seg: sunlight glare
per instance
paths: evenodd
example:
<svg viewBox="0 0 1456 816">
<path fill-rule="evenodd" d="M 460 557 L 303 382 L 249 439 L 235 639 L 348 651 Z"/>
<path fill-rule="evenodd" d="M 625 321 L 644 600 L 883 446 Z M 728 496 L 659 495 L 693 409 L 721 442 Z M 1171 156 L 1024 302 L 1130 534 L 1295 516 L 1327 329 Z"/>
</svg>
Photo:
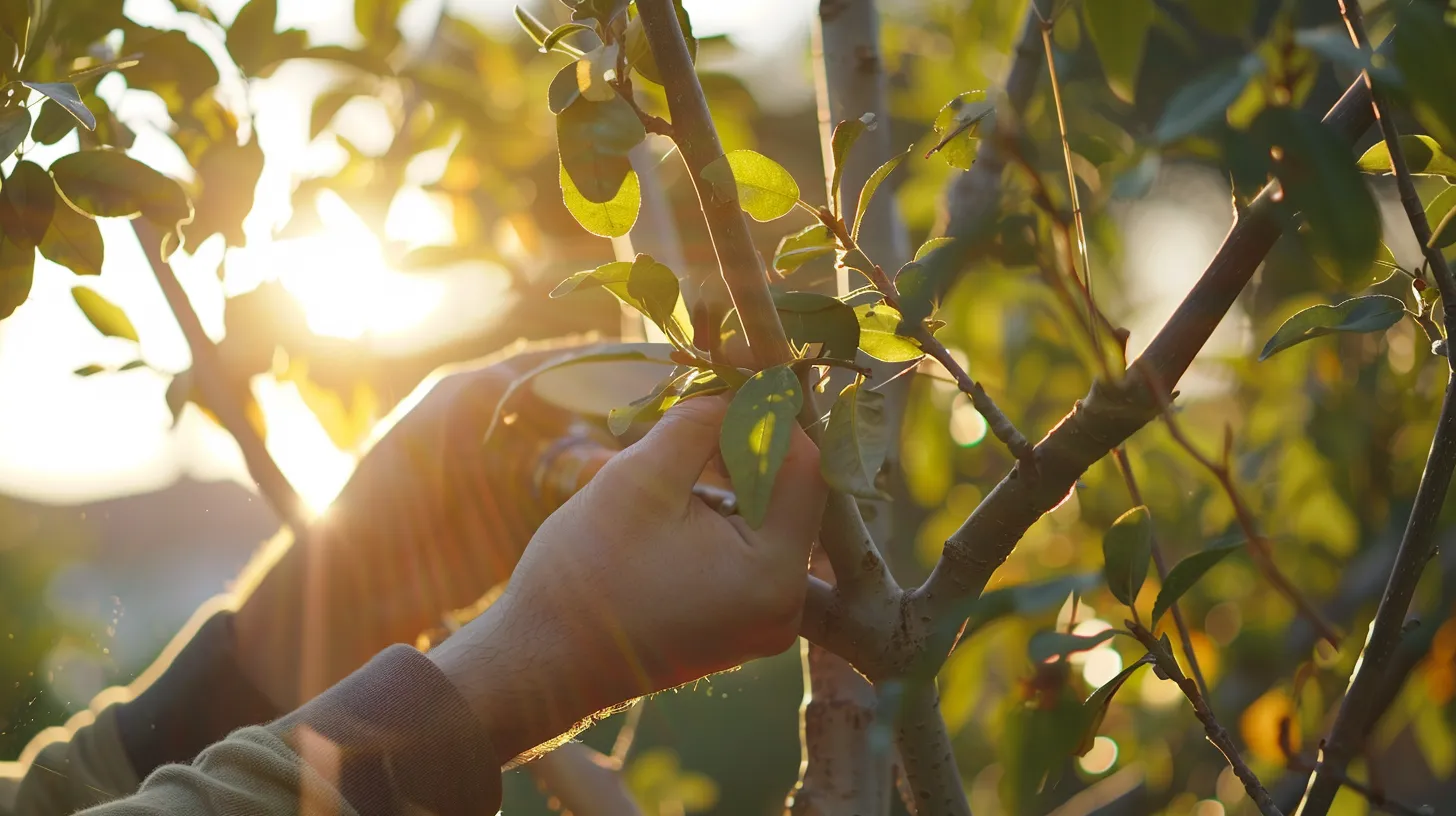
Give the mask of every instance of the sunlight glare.
<svg viewBox="0 0 1456 816">
<path fill-rule="evenodd" d="M 267 425 L 266 448 L 310 510 L 317 514 L 322 514 L 347 482 L 356 464 L 354 455 L 338 450 L 316 417 L 308 408 L 294 383 L 280 383 L 269 377 L 261 377 L 254 380 L 252 389 L 262 411 Z"/>
</svg>

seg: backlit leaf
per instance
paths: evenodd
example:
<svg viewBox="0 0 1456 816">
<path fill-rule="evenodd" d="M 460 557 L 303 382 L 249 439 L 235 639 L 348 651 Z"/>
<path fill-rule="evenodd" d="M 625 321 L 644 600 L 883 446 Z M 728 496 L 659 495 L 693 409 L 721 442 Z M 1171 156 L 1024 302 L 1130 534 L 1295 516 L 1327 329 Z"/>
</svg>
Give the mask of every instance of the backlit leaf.
<svg viewBox="0 0 1456 816">
<path fill-rule="evenodd" d="M 64 202 L 58 202 L 48 228 L 38 247 L 43 256 L 79 275 L 100 275 L 104 258 L 104 244 L 100 230 L 95 220 L 75 210 Z"/>
<path fill-rule="evenodd" d="M 1429 246 L 1440 249 L 1456 244 L 1456 207 L 1452 207 L 1437 224 L 1433 226 L 1432 235 Z"/>
<path fill-rule="evenodd" d="M 852 383 L 842 391 L 831 410 L 829 420 L 820 443 L 820 467 L 822 476 L 831 488 L 862 498 L 882 500 L 886 496 L 876 484 L 876 477 L 888 451 L 889 431 L 886 425 L 883 394 L 865 388 L 862 383 Z"/>
<path fill-rule="evenodd" d="M 1225 119 L 1227 110 L 1242 94 L 1251 81 L 1263 71 L 1263 61 L 1255 54 L 1249 54 L 1239 61 L 1223 65 L 1183 86 L 1169 101 L 1154 131 L 1154 138 L 1158 143 L 1165 144 L 1187 137 L 1214 123 Z"/>
<path fill-rule="evenodd" d="M 626 37 L 629 65 L 644 79 L 655 84 L 662 84 L 661 78 L 643 29 L 640 15 L 636 15 L 627 25 Z M 688 47 L 690 58 L 695 61 L 698 49 L 698 39 L 694 36 L 690 17 L 683 7 L 681 0 L 674 0 L 674 5 L 679 25 Z"/>
<path fill-rule="evenodd" d="M 907 362 L 919 359 L 924 353 L 914 341 L 895 332 L 902 320 L 899 312 L 885 303 L 858 305 L 854 310 L 860 323 L 860 347 L 867 355 L 886 362 Z"/>
<path fill-rule="evenodd" d="M 635 223 L 641 204 L 640 184 L 636 173 L 629 170 L 616 193 L 607 201 L 600 203 L 590 201 L 579 192 L 563 166 L 560 172 L 560 182 L 565 206 L 580 225 L 590 233 L 604 237 L 619 237 L 627 234 Z"/>
<path fill-rule="evenodd" d="M 614 43 L 593 50 L 574 64 L 578 88 L 582 97 L 592 102 L 604 102 L 615 98 L 616 92 L 610 83 L 615 77 L 620 47 Z"/>
<path fill-rule="evenodd" d="M 94 130 L 96 126 L 96 118 L 82 101 L 74 84 L 67 82 L 48 83 L 32 82 L 25 81 L 23 85 L 44 95 L 64 108 L 89 130 Z"/>
<path fill-rule="evenodd" d="M 913 261 L 920 261 L 924 256 L 938 248 L 949 244 L 954 238 L 947 236 L 943 236 L 929 239 L 918 248 L 914 256 Z"/>
<path fill-rule="evenodd" d="M 1456 182 L 1456 160 L 1445 153 L 1433 138 L 1423 135 L 1401 135 L 1399 141 L 1409 169 L 1413 175 L 1440 175 Z M 1382 139 L 1368 149 L 1358 162 L 1358 166 L 1363 172 L 1384 174 L 1393 173 L 1388 146 Z"/>
<path fill-rule="evenodd" d="M 41 106 L 30 137 L 40 144 L 55 144 L 75 129 L 78 123 L 75 117 L 62 106 L 50 100 L 46 100 Z"/>
<path fill-rule="evenodd" d="M 1416 117 L 1428 132 L 1448 151 L 1456 151 L 1456 93 L 1452 93 L 1452 77 L 1456 77 L 1456 27 L 1443 11 L 1444 3 L 1414 2 L 1403 5 L 1397 13 L 1397 23 L 1391 36 L 1394 41 L 1393 60 L 1401 74 Z"/>
<path fill-rule="evenodd" d="M 803 403 L 802 387 L 796 375 L 787 366 L 774 366 L 756 374 L 739 388 L 728 408 L 720 435 L 720 452 L 735 491 L 740 515 L 752 528 L 761 526 L 766 515 L 778 472 L 789 450 L 797 415 Z"/>
<path fill-rule="evenodd" d="M 719 195 L 729 200 L 737 200 L 741 207 L 757 221 L 766 222 L 783 216 L 793 209 L 800 196 L 799 187 L 787 170 L 770 158 L 751 150 L 734 150 L 707 165 L 702 171 L 702 177 L 711 184 Z"/>
<path fill-rule="evenodd" d="M 1077 756 L 1083 756 L 1090 750 L 1108 710 L 1113 697 L 1140 667 L 1151 662 L 1151 656 L 1145 655 L 1105 684 L 1092 693 L 1083 704 L 1083 729 L 1081 737 L 1073 753 Z"/>
<path fill-rule="evenodd" d="M 1149 34 L 1156 12 L 1153 0 L 1085 0 L 1083 8 L 1087 31 L 1101 62 L 1109 85 L 1115 95 L 1126 102 L 1133 103 Z"/>
<path fill-rule="evenodd" d="M 132 323 L 123 311 L 94 290 L 83 286 L 74 286 L 71 292 L 76 303 L 93 326 L 104 335 L 130 340 L 134 342 L 138 341 L 137 333 Z"/>
<path fill-rule="evenodd" d="M 860 330 L 857 316 L 852 308 L 836 298 L 812 292 L 773 292 L 773 299 L 781 321 L 790 340 L 800 347 L 815 342 L 823 345 L 822 356 L 834 359 L 853 360 L 860 338 Z"/>
<path fill-rule="evenodd" d="M 31 115 L 27 108 L 20 107 L 0 108 L 0 160 L 6 159 L 22 144 L 31 128 Z"/>
<path fill-rule="evenodd" d="M 881 185 L 909 153 L 908 148 L 907 151 L 891 158 L 874 171 L 866 181 L 860 193 L 856 209 L 852 230 L 852 237 L 857 241 L 864 216 L 867 211 L 875 193 Z"/>
<path fill-rule="evenodd" d="M 1054 656 L 1064 660 L 1071 654 L 1091 650 L 1118 634 L 1116 630 L 1109 629 L 1094 635 L 1078 635 L 1048 630 L 1039 631 L 1032 636 L 1028 645 L 1028 656 L 1033 663 L 1045 663 Z"/>
<path fill-rule="evenodd" d="M 1274 106 L 1261 113 L 1252 128 L 1263 144 L 1279 148 L 1283 155 L 1272 166 L 1289 204 L 1300 212 L 1308 226 L 1307 240 L 1316 256 L 1346 286 L 1363 286 L 1375 282 L 1371 272 L 1380 242 L 1380 220 L 1378 207 L 1361 173 L 1352 162 L 1347 144 L 1311 114 Z"/>
<path fill-rule="evenodd" d="M 1187 557 L 1174 566 L 1169 572 L 1156 599 L 1149 625 L 1154 626 L 1164 613 L 1169 609 L 1211 569 L 1231 553 L 1243 547 L 1245 542 L 1240 540 L 1216 545 Z"/>
<path fill-rule="evenodd" d="M 782 238 L 773 258 L 773 267 L 786 276 L 808 261 L 834 253 L 838 247 L 825 225 L 817 223 Z"/>
<path fill-rule="evenodd" d="M 670 268 L 654 259 L 651 255 L 639 253 L 629 269 L 626 287 L 627 292 L 642 313 L 666 332 L 669 328 L 680 296 L 678 279 Z"/>
<path fill-rule="evenodd" d="M 994 118 L 994 104 L 986 99 L 983 91 L 972 91 L 961 94 L 942 107 L 932 124 L 938 141 L 926 152 L 926 158 L 937 153 L 952 167 L 967 171 L 975 161 L 977 142 Z"/>
<path fill-rule="evenodd" d="M 1262 361 L 1279 352 L 1314 338 L 1337 332 L 1364 333 L 1384 331 L 1405 317 L 1405 306 L 1399 299 L 1385 295 L 1370 295 L 1347 300 L 1335 306 L 1321 304 L 1302 310 L 1285 321 L 1265 345 L 1258 359 Z"/>
<path fill-rule="evenodd" d="M 35 256 L 35 248 L 19 244 L 7 237 L 0 235 L 0 319 L 8 318 L 27 299 L 32 287 Z"/>
<path fill-rule="evenodd" d="M 1147 575 L 1151 561 L 1152 541 L 1151 519 L 1147 508 L 1139 505 L 1120 516 L 1103 536 L 1104 572 L 1110 592 L 1126 606 L 1133 606 Z"/>
<path fill-rule="evenodd" d="M 141 214 L 170 229 L 192 218 L 192 206 L 183 190 L 176 182 L 150 167 L 116 150 L 100 149 L 82 151 L 65 155 L 55 161 L 49 168 L 56 185 L 69 201 L 81 211 L 99 217 L 132 217 Z"/>
<path fill-rule="evenodd" d="M 832 133 L 831 148 L 833 164 L 830 187 L 832 198 L 832 211 L 836 214 L 842 214 L 841 193 L 841 182 L 845 165 L 850 151 L 858 139 L 874 122 L 873 114 L 867 114 L 859 119 L 840 121 Z"/>
<path fill-rule="evenodd" d="M 559 70 L 548 87 L 548 106 L 553 114 L 560 114 L 581 97 L 581 93 L 577 78 L 577 72 L 576 63 L 569 63 Z"/>
<path fill-rule="evenodd" d="M 576 188 L 587 201 L 602 203 L 611 201 L 619 194 L 623 181 L 632 171 L 626 154 L 647 135 L 642 122 L 627 102 L 614 94 L 609 100 L 597 102 L 579 98 L 563 110 L 556 118 L 559 151 L 562 165 Z"/>
<path fill-rule="evenodd" d="M 27 246 L 33 247 L 40 243 L 50 223 L 57 204 L 57 198 L 54 185 L 45 171 L 32 161 L 25 160 L 17 163 L 4 181 L 3 198 L 0 202 L 0 224 L 9 238 Z"/>
</svg>

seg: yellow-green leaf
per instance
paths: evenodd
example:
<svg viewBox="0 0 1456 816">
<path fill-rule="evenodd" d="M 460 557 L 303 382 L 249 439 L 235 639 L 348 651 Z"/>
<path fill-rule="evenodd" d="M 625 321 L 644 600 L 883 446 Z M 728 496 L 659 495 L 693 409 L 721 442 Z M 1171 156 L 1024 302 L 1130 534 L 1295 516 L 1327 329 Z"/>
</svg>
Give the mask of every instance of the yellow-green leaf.
<svg viewBox="0 0 1456 816">
<path fill-rule="evenodd" d="M 104 243 L 97 223 L 91 218 L 75 210 L 65 202 L 58 202 L 48 228 L 38 247 L 43 256 L 79 275 L 100 275 L 104 258 Z"/>
<path fill-rule="evenodd" d="M 796 204 L 800 195 L 799 187 L 787 170 L 770 158 L 751 150 L 734 150 L 707 165 L 702 171 L 703 179 L 709 182 L 719 195 L 729 200 L 737 200 L 742 208 L 754 219 L 762 222 L 774 220 L 787 214 Z"/>
<path fill-rule="evenodd" d="M 1153 0 L 1085 0 L 1084 11 L 1087 32 L 1096 50 L 1109 85 L 1116 96 L 1128 103 L 1134 102 L 1137 84 L 1146 48 L 1148 33 L 1153 23 L 1156 11 Z"/>
<path fill-rule="evenodd" d="M 860 193 L 856 208 L 852 231 L 852 237 L 857 240 L 864 216 L 867 211 L 875 193 L 881 185 L 909 153 L 908 148 L 905 152 L 891 158 L 874 171 L 867 180 Z"/>
<path fill-rule="evenodd" d="M 1224 559 L 1227 555 L 1244 546 L 1244 541 L 1219 544 L 1183 559 L 1170 570 L 1156 599 L 1149 626 L 1155 625 L 1161 616 L 1210 569 Z"/>
<path fill-rule="evenodd" d="M 774 256 L 773 265 L 776 270 L 786 275 L 794 271 L 803 264 L 813 259 L 834 253 L 837 247 L 835 240 L 823 224 L 814 224 L 799 231 L 786 236 L 780 241 Z"/>
<path fill-rule="evenodd" d="M 608 200 L 600 203 L 590 201 L 580 193 L 563 166 L 560 172 L 560 183 L 565 205 L 572 215 L 582 227 L 593 234 L 604 237 L 619 237 L 627 234 L 635 223 L 641 204 L 640 184 L 635 172 L 629 171 L 615 195 Z"/>
<path fill-rule="evenodd" d="M 1445 153 L 1433 138 L 1423 135 L 1402 135 L 1399 142 L 1412 175 L 1440 175 L 1456 182 L 1456 160 Z M 1393 172 L 1388 145 L 1382 140 L 1373 145 L 1359 160 L 1358 165 L 1363 172 L 1384 174 Z"/>
<path fill-rule="evenodd" d="M 126 339 L 136 342 L 138 338 L 135 328 L 123 311 L 97 292 L 87 287 L 77 286 L 71 290 L 75 302 L 94 327 L 104 335 Z"/>
<path fill-rule="evenodd" d="M 720 451 L 736 494 L 740 516 L 753 528 L 761 526 L 768 510 L 777 474 L 789 450 L 797 414 L 802 406 L 803 396 L 799 380 L 787 366 L 776 366 L 755 374 L 738 390 L 727 411 L 720 435 Z"/>
<path fill-rule="evenodd" d="M 854 309 L 860 325 L 860 347 L 867 355 L 886 362 L 908 362 L 923 357 L 923 351 L 912 339 L 897 334 L 896 330 L 902 321 L 901 313 L 884 303 L 859 305 Z"/>
<path fill-rule="evenodd" d="M 1150 566 L 1152 547 L 1152 531 L 1150 515 L 1146 506 L 1137 506 L 1120 516 L 1103 536 L 1104 572 L 1109 589 L 1117 600 L 1130 607 L 1134 605 Z"/>
<path fill-rule="evenodd" d="M 9 317 L 28 297 L 32 286 L 35 251 L 33 247 L 21 245 L 7 237 L 0 235 L 0 320 Z"/>
</svg>

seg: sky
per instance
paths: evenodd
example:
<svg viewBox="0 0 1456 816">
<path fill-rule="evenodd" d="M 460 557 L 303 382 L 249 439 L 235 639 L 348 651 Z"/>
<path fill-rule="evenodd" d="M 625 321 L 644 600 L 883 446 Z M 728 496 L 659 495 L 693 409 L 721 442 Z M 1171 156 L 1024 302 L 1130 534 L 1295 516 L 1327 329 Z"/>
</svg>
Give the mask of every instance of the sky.
<svg viewBox="0 0 1456 816">
<path fill-rule="evenodd" d="M 141 345 L 99 335 L 79 312 L 68 292 L 77 278 L 39 257 L 31 299 L 0 325 L 0 469 L 0 493 L 57 504 L 88 501 L 162 488 L 178 478 L 248 480 L 232 439 L 190 406 L 175 427 L 163 397 L 171 373 L 187 369 L 190 354 L 126 222 L 102 218 L 107 255 L 102 276 L 84 281 L 125 309 L 139 329 Z M 270 232 L 286 218 L 289 180 L 333 159 L 305 146 L 309 102 L 328 74 L 300 66 L 259 81 L 253 91 L 259 136 L 269 161 L 247 227 L 248 247 L 227 252 L 228 291 L 216 279 L 224 255 L 218 237 L 174 258 L 174 267 L 209 332 L 220 339 L 223 298 L 276 274 L 303 304 L 314 332 L 358 339 L 379 349 L 404 351 L 448 339 L 444 334 L 490 319 L 487 305 L 506 287 L 502 278 L 466 269 L 440 276 L 403 275 L 383 267 L 376 239 L 337 196 L 319 201 L 326 234 L 315 238 L 275 243 Z M 355 458 L 334 448 L 291 386 L 278 386 L 265 376 L 254 381 L 254 392 L 270 423 L 269 449 L 309 503 L 321 509 L 343 485 Z M 687 0 L 699 34 L 725 33 L 754 55 L 804 53 L 813 0 Z M 120 78 L 111 77 L 98 90 L 139 134 L 133 154 L 173 175 L 186 175 L 187 164 L 154 126 L 166 123 L 161 101 L 144 94 L 123 94 Z M 280 0 L 279 26 L 306 28 L 315 43 L 356 44 L 351 0 Z M 396 204 L 387 228 L 390 237 L 431 243 L 450 239 L 447 218 L 417 187 Z M 452 12 L 490 27 L 513 31 L 512 1 L 446 0 Z M 173 28 L 180 19 L 167 0 L 126 0 L 127 15 L 149 24 Z M 409 43 L 423 39 L 439 0 L 412 0 L 399 21 Z M 71 372 L 91 363 L 119 366 L 139 356 L 150 368 L 81 378 Z M 74 148 L 74 137 L 27 155 L 43 165 Z M 231 19 L 244 0 L 213 0 L 209 4 L 223 21 Z M 366 139 L 369 112 L 365 104 L 345 113 Z M 429 180 L 428 160 L 415 183 Z M 193 37 L 208 48 L 206 30 Z"/>
</svg>

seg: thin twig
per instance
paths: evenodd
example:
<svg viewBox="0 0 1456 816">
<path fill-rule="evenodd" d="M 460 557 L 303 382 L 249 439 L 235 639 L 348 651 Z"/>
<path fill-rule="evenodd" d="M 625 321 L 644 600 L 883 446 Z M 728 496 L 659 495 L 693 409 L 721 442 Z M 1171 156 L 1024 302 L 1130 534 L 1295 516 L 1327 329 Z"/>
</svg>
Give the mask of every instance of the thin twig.
<svg viewBox="0 0 1456 816">
<path fill-rule="evenodd" d="M 143 218 L 132 221 L 133 228 L 168 304 L 184 335 L 192 357 L 192 374 L 203 396 L 225 430 L 235 439 L 241 450 L 248 471 L 264 498 L 297 538 L 306 536 L 311 515 L 304 502 L 268 452 L 264 440 L 247 417 L 244 407 L 251 398 L 228 373 L 215 345 L 206 333 L 185 291 L 181 286 L 169 262 L 162 257 L 162 235 L 152 224 Z"/>
<path fill-rule="evenodd" d="M 1388 151 L 1401 202 L 1409 220 L 1414 234 L 1448 311 L 1456 307 L 1456 284 L 1439 248 L 1431 245 L 1431 228 L 1415 188 L 1396 125 L 1383 89 L 1377 86 L 1368 70 L 1362 72 L 1362 77 L 1370 91 L 1372 108 Z M 1362 10 L 1356 0 L 1338 0 L 1342 16 L 1354 44 L 1368 60 L 1372 57 L 1372 48 L 1365 29 Z"/>
<path fill-rule="evenodd" d="M 1200 691 L 1206 700 L 1209 696 L 1209 690 L 1194 649 L 1189 628 L 1184 619 L 1179 603 L 1175 600 L 1170 609 L 1172 617 L 1192 673 Z M 1134 474 L 1124 445 L 1113 449 L 1114 456 L 1131 498 L 1135 505 L 1146 505 Z M 1169 569 L 1157 537 L 1153 535 L 1151 543 L 1152 556 L 1161 581 L 1166 583 Z"/>
<path fill-rule="evenodd" d="M 1224 460 L 1216 462 L 1205 456 L 1183 432 L 1176 418 L 1172 402 L 1166 390 L 1153 381 L 1145 368 L 1138 371 L 1144 375 L 1150 392 L 1161 402 L 1162 417 L 1171 437 L 1191 457 L 1217 480 L 1233 508 L 1237 522 L 1245 536 L 1247 547 L 1256 565 L 1275 589 L 1295 606 L 1296 610 L 1307 619 L 1331 646 L 1337 647 L 1343 637 L 1314 605 L 1275 564 L 1269 542 L 1259 531 L 1252 512 L 1244 501 L 1235 481 L 1228 459 L 1232 444 L 1230 432 L 1227 428 Z"/>
<path fill-rule="evenodd" d="M 1175 657 L 1152 633 L 1135 621 L 1127 621 L 1125 625 L 1148 651 L 1160 673 L 1176 683 L 1191 704 L 1198 719 L 1203 725 L 1207 738 L 1222 754 L 1263 816 L 1283 816 L 1263 785 L 1243 759 L 1232 736 L 1217 719 L 1196 684 L 1184 674 Z"/>
<path fill-rule="evenodd" d="M 1082 266 L 1083 291 L 1085 296 L 1087 327 L 1093 338 L 1093 352 L 1105 374 L 1110 376 L 1110 371 L 1100 344 L 1096 339 L 1097 331 L 1097 310 L 1093 293 L 1093 283 L 1083 215 L 1080 204 L 1076 175 L 1074 170 L 1059 82 L 1055 66 L 1051 36 L 1053 21 L 1043 17 L 1040 21 L 1041 38 L 1045 55 L 1067 178 L 1075 235 Z M 1072 263 L 1071 274 L 1075 280 L 1077 276 L 1076 265 Z"/>
</svg>

